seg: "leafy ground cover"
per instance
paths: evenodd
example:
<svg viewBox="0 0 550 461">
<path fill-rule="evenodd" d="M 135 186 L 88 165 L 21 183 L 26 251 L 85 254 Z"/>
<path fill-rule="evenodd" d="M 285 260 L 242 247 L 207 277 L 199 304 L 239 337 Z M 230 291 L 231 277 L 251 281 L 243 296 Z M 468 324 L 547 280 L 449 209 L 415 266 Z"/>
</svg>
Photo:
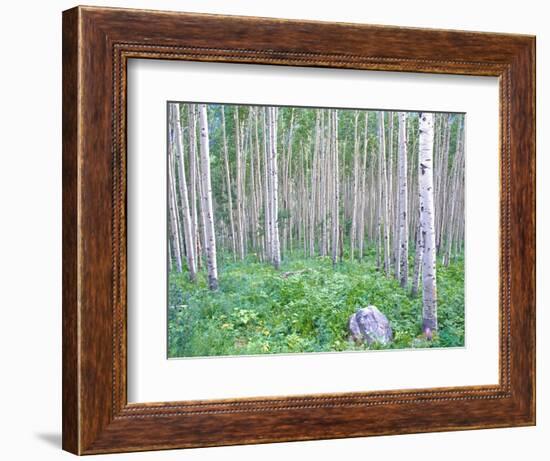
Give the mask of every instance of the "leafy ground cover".
<svg viewBox="0 0 550 461">
<path fill-rule="evenodd" d="M 195 285 L 189 282 L 185 273 L 169 273 L 168 339 L 168 357 L 184 357 L 342 351 L 367 349 L 367 346 L 357 345 L 348 340 L 348 317 L 359 308 L 373 304 L 389 318 L 394 334 L 394 341 L 387 346 L 373 345 L 371 349 L 392 348 L 459 347 L 464 345 L 464 261 L 460 257 L 447 268 L 439 264 L 437 274 L 439 331 L 432 341 L 422 340 L 421 331 L 422 297 L 410 297 L 410 292 L 401 288 L 395 279 L 386 277 L 377 270 L 374 264 L 374 252 L 369 252 L 362 263 L 355 261 L 344 261 L 333 268 L 330 258 L 302 258 L 298 253 L 284 261 L 279 272 L 267 264 L 255 261 L 252 256 L 241 262 L 222 262 L 219 280 L 219 291 L 213 292 L 208 290 L 206 274 L 200 273 Z"/>
</svg>

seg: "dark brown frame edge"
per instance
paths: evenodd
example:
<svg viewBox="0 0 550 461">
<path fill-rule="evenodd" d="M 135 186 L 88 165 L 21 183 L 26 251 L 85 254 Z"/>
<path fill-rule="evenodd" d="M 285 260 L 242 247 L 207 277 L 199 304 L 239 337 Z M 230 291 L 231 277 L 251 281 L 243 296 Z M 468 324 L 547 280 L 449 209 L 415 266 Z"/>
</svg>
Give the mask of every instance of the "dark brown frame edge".
<svg viewBox="0 0 550 461">
<path fill-rule="evenodd" d="M 254 18 L 88 7 L 76 7 L 63 13 L 63 449 L 78 454 L 84 454 L 300 440 L 531 425 L 535 424 L 535 38 L 530 36 Z M 126 403 L 126 184 L 126 62 L 132 58 L 188 60 L 496 76 L 500 79 L 500 212 L 500 380 L 499 385 L 399 391 L 141 404 Z"/>
</svg>

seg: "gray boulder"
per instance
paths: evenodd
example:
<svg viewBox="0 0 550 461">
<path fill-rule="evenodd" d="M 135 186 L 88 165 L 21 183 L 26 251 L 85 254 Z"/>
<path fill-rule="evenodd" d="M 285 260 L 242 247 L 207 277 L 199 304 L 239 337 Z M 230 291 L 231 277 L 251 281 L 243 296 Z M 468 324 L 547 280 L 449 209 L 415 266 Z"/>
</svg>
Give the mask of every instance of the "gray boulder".
<svg viewBox="0 0 550 461">
<path fill-rule="evenodd" d="M 348 322 L 348 327 L 350 335 L 350 339 L 359 344 L 367 343 L 369 345 L 376 343 L 383 345 L 389 344 L 393 338 L 393 333 L 389 321 L 385 315 L 379 311 L 377 307 L 370 305 L 366 307 L 358 309 L 357 312 L 351 315 Z"/>
</svg>

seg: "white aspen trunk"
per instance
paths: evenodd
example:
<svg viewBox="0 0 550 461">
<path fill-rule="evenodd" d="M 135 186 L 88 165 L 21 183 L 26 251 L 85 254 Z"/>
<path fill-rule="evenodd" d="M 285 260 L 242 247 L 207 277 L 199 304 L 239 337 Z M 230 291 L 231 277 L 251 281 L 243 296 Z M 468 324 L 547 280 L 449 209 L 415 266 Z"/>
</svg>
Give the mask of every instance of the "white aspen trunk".
<svg viewBox="0 0 550 461">
<path fill-rule="evenodd" d="M 193 234 L 194 248 L 197 270 L 201 270 L 201 249 L 197 205 L 197 183 L 198 171 L 196 145 L 196 116 L 195 114 L 196 108 L 194 104 L 189 104 L 188 109 L 189 149 L 189 169 L 190 189 L 189 198 L 190 202 Z"/>
<path fill-rule="evenodd" d="M 368 112 L 365 112 L 364 142 L 363 160 L 361 174 L 361 182 L 360 195 L 361 197 L 360 206 L 359 234 L 358 236 L 359 258 L 361 262 L 363 259 L 365 232 L 365 218 L 367 202 L 367 195 L 366 185 L 367 167 L 368 145 Z"/>
<path fill-rule="evenodd" d="M 241 153 L 241 165 L 242 169 L 241 178 L 241 214 L 243 230 L 243 258 L 245 257 L 248 251 L 249 243 L 249 226 L 247 208 L 246 204 L 247 200 L 246 188 L 247 168 L 247 164 L 246 155 L 247 151 L 245 143 L 247 142 L 248 138 L 247 133 L 245 130 L 245 122 L 243 121 L 241 125 L 240 137 L 241 143 L 240 149 Z"/>
<path fill-rule="evenodd" d="M 259 108 L 256 108 L 254 112 L 255 144 L 256 160 L 257 164 L 256 173 L 256 182 L 257 186 L 256 193 L 257 210 L 258 228 L 260 227 L 259 220 L 261 211 L 264 207 L 263 200 L 262 168 L 262 164 L 260 150 L 259 139 L 258 116 Z M 262 262 L 265 258 L 265 239 L 261 239 L 261 251 L 260 253 Z M 264 234 L 265 232 L 265 221 L 264 223 Z M 260 235 L 257 236 L 260 238 Z"/>
<path fill-rule="evenodd" d="M 258 240 L 258 204 L 256 200 L 256 177 L 255 170 L 257 167 L 255 164 L 255 158 L 253 144 L 253 109 L 251 108 L 249 112 L 249 116 L 248 143 L 250 155 L 250 197 L 251 201 L 250 212 L 252 239 L 252 244 L 255 252 L 259 249 Z"/>
<path fill-rule="evenodd" d="M 456 237 L 454 240 L 454 259 L 456 263 L 459 253 L 464 252 L 464 238 L 465 240 L 464 230 L 465 225 L 464 212 L 464 156 L 462 156 L 461 171 L 458 190 L 459 194 L 457 200 L 459 201 L 459 205 L 456 216 L 457 225 L 456 226 Z"/>
<path fill-rule="evenodd" d="M 181 126 L 180 111 L 180 104 L 171 104 L 172 120 L 174 127 L 174 138 L 177 158 L 177 162 L 179 167 L 179 177 L 180 195 L 182 206 L 183 224 L 186 247 L 186 252 L 188 267 L 190 281 L 194 282 L 196 278 L 195 244 L 192 219 L 189 204 L 187 183 L 184 158 L 183 143 L 183 135 Z"/>
<path fill-rule="evenodd" d="M 210 169 L 209 138 L 208 127 L 207 110 L 206 105 L 200 103 L 199 108 L 200 142 L 201 172 L 202 193 L 201 202 L 201 210 L 204 216 L 205 230 L 205 237 L 208 279 L 208 283 L 210 290 L 216 290 L 218 286 L 217 260 L 213 210 Z"/>
<path fill-rule="evenodd" d="M 235 113 L 234 117 L 235 121 L 235 133 L 236 155 L 236 177 L 237 185 L 236 183 L 237 201 L 237 211 L 238 247 L 240 260 L 244 260 L 244 234 L 243 215 L 242 211 L 243 207 L 242 186 L 242 178 L 243 174 L 242 167 L 242 157 L 241 146 L 240 131 L 239 112 L 238 107 L 235 107 Z"/>
<path fill-rule="evenodd" d="M 317 166 L 319 154 L 320 134 L 320 111 L 316 111 L 315 134 L 315 143 L 313 152 L 313 156 L 311 172 L 311 195 L 310 210 L 309 233 L 309 251 L 310 257 L 313 257 L 315 253 L 315 238 L 316 216 L 317 203 L 318 199 L 317 188 Z"/>
<path fill-rule="evenodd" d="M 301 210 L 301 219 L 304 223 L 302 237 L 303 235 L 303 257 L 306 258 L 309 246 L 309 227 L 311 226 L 310 217 L 311 219 L 310 210 L 315 210 L 315 201 L 311 194 L 314 191 L 308 189 L 308 181 L 307 174 L 312 171 L 312 159 L 311 162 L 307 152 L 303 149 L 303 153 L 305 161 L 305 169 L 302 178 L 302 197 L 310 197 L 310 201 L 309 204 L 303 200 Z M 300 203 L 296 194 L 293 196 L 293 203 Z"/>
<path fill-rule="evenodd" d="M 172 238 L 174 253 L 176 260 L 176 267 L 178 272 L 182 273 L 182 250 L 180 246 L 179 227 L 177 216 L 177 211 L 175 195 L 175 190 L 174 177 L 172 171 L 172 160 L 170 155 L 168 161 L 168 181 L 170 190 L 169 191 L 169 209 L 170 221 L 172 232 Z"/>
<path fill-rule="evenodd" d="M 398 208 L 399 234 L 398 261 L 396 262 L 398 272 L 397 274 L 402 288 L 406 288 L 408 283 L 408 242 L 409 238 L 408 231 L 408 211 L 407 207 L 408 203 L 408 187 L 407 168 L 408 164 L 407 157 L 407 114 L 404 112 L 399 112 L 398 156 L 399 184 L 399 204 Z"/>
<path fill-rule="evenodd" d="M 286 151 L 283 156 L 283 170 L 281 200 L 283 201 L 282 206 L 283 210 L 290 210 L 290 194 L 292 185 L 290 184 L 292 180 L 292 165 L 291 161 L 292 155 L 292 146 L 294 126 L 294 119 L 295 111 L 292 107 L 289 127 Z M 286 252 L 287 246 L 292 254 L 292 212 L 290 216 L 285 219 L 284 226 L 284 231 L 283 244 Z"/>
<path fill-rule="evenodd" d="M 272 262 L 272 230 L 271 207 L 271 189 L 270 185 L 271 183 L 270 150 L 270 131 L 268 119 L 268 108 L 264 108 L 263 115 L 263 129 L 264 141 L 263 145 L 264 161 L 264 227 L 265 239 L 266 253 L 265 255 L 266 259 Z"/>
<path fill-rule="evenodd" d="M 427 336 L 438 329 L 437 314 L 436 258 L 435 225 L 433 182 L 433 156 L 434 134 L 434 116 L 430 113 L 421 113 L 419 123 L 419 158 L 420 165 L 419 178 L 420 218 L 421 234 L 423 242 L 422 269 L 423 293 L 423 331 Z"/>
<path fill-rule="evenodd" d="M 350 234 L 350 258 L 353 262 L 354 257 L 355 243 L 357 231 L 357 223 L 358 213 L 357 211 L 359 195 L 359 144 L 358 127 L 359 111 L 355 111 L 354 126 L 354 136 L 353 181 L 353 194 L 352 201 L 353 199 L 352 212 L 352 222 Z"/>
<path fill-rule="evenodd" d="M 421 273 L 421 267 L 423 251 L 423 244 L 421 230 L 419 221 L 417 226 L 416 233 L 416 243 L 415 258 L 413 272 L 411 287 L 411 294 L 414 298 L 417 296 L 419 287 L 419 281 Z"/>
<path fill-rule="evenodd" d="M 205 213 L 202 212 L 202 207 L 203 187 L 201 178 L 200 163 L 200 158 L 197 158 L 197 183 L 198 197 L 200 206 L 199 213 L 199 232 L 197 246 L 197 254 L 201 255 L 198 259 L 197 257 L 199 272 L 202 268 L 202 253 L 205 251 L 206 247 L 207 238 L 206 233 Z"/>
<path fill-rule="evenodd" d="M 417 188 L 418 186 L 418 182 L 416 174 L 418 170 L 417 161 L 417 153 L 416 142 L 418 137 L 416 132 L 413 130 L 414 122 L 414 118 L 409 113 L 408 120 L 407 134 L 408 142 L 408 206 L 409 213 L 408 222 L 409 236 L 414 236 L 414 240 L 416 243 L 417 220 L 418 214 L 412 210 L 418 210 L 419 208 L 417 204 L 418 198 Z"/>
<path fill-rule="evenodd" d="M 399 279 L 398 273 L 398 258 L 397 254 L 398 250 L 397 227 L 397 223 L 398 221 L 395 216 L 394 196 L 393 177 L 393 148 L 394 144 L 393 140 L 394 130 L 394 112 L 390 111 L 388 114 L 388 134 L 386 156 L 387 160 L 386 165 L 386 179 L 387 185 L 386 189 L 388 206 L 388 215 L 387 219 L 388 233 L 389 234 L 388 241 L 390 252 L 390 269 L 389 267 L 390 272 L 393 263 L 395 279 Z M 396 199 L 399 194 L 395 194 Z"/>
<path fill-rule="evenodd" d="M 332 220 L 332 258 L 333 266 L 336 265 L 338 256 L 339 232 L 339 166 L 338 143 L 338 125 L 337 110 L 332 110 L 332 131 L 331 135 L 333 159 L 333 197 Z"/>
<path fill-rule="evenodd" d="M 413 135 L 418 131 L 413 129 L 411 124 L 411 128 L 410 133 L 413 140 L 410 152 L 411 161 L 410 165 L 411 177 L 411 186 L 414 186 L 414 195 L 411 199 L 411 205 L 410 210 L 416 210 L 411 217 L 410 229 L 412 229 L 415 236 L 415 256 L 411 286 L 411 295 L 415 297 L 418 293 L 419 285 L 419 281 L 421 273 L 421 265 L 423 250 L 423 244 L 421 236 L 420 219 L 419 185 L 420 177 L 418 173 L 420 169 L 420 157 L 418 153 L 418 136 Z M 408 120 L 412 120 L 411 116 Z"/>
<path fill-rule="evenodd" d="M 327 256 L 328 252 L 328 219 L 329 183 L 328 179 L 329 163 L 328 159 L 329 155 L 328 141 L 326 131 L 328 131 L 328 126 L 330 125 L 328 117 L 326 117 L 327 121 L 325 123 L 325 111 L 322 112 L 322 127 L 321 136 L 322 144 L 321 148 L 322 156 L 322 163 L 320 169 L 321 175 L 321 205 L 322 227 L 322 241 L 320 255 L 323 256 Z"/>
<path fill-rule="evenodd" d="M 272 134 L 273 138 L 272 149 L 272 167 L 273 195 L 273 209 L 272 213 L 273 231 L 273 263 L 275 268 L 279 269 L 281 260 L 280 245 L 279 214 L 279 190 L 278 167 L 278 152 L 277 148 L 278 144 L 278 108 L 274 107 L 272 109 Z"/>
<path fill-rule="evenodd" d="M 292 140 L 291 142 L 293 119 L 291 122 L 291 129 L 289 137 L 289 146 L 287 150 L 287 171 L 284 183 L 286 201 L 284 209 L 289 212 L 285 220 L 285 224 L 286 236 L 284 240 L 285 242 L 285 249 L 288 249 L 290 254 L 292 254 L 292 247 L 293 243 L 292 240 L 293 212 L 290 203 L 290 197 L 296 181 L 295 179 L 289 181 L 289 177 L 292 177 L 292 164 L 291 160 L 292 144 Z M 292 110 L 292 114 L 294 114 L 294 110 Z"/>
<path fill-rule="evenodd" d="M 299 213 L 297 221 L 298 237 L 298 245 L 301 239 L 302 240 L 304 249 L 304 258 L 305 256 L 306 239 L 305 237 L 306 233 L 307 215 L 303 212 L 303 208 L 294 207 L 297 214 Z M 305 186 L 306 155 L 306 154 L 302 146 L 301 151 L 301 165 L 300 180 L 299 189 L 301 193 L 301 197 L 307 197 L 307 194 Z M 292 225 L 290 231 L 290 250 L 292 253 Z M 295 204 L 297 200 L 291 200 L 291 203 Z M 291 195 L 291 199 L 296 195 L 298 195 L 295 193 Z M 291 211 L 291 219 L 293 216 L 295 212 Z M 300 221 L 302 224 L 300 227 Z"/>
<path fill-rule="evenodd" d="M 332 114 L 329 109 L 327 112 L 327 124 L 326 147 L 326 155 L 325 162 L 327 197 L 326 201 L 327 227 L 327 256 L 332 254 L 333 224 L 333 205 L 334 201 L 333 197 L 334 189 L 334 174 L 333 155 L 332 132 Z"/>
<path fill-rule="evenodd" d="M 369 231 L 370 229 L 369 238 L 371 243 L 377 244 L 377 227 L 378 207 L 378 202 L 376 184 L 376 178 L 375 174 L 376 164 L 376 158 L 373 154 L 371 157 L 370 179 L 369 192 L 369 201 L 371 205 L 369 211 Z M 378 258 L 379 258 L 378 246 L 377 246 L 377 268 L 380 267 Z"/>
<path fill-rule="evenodd" d="M 323 247 L 323 232 L 324 210 L 324 196 L 323 190 L 324 186 L 323 179 L 324 178 L 323 171 L 323 146 L 324 114 L 320 109 L 319 114 L 319 143 L 317 155 L 317 167 L 316 171 L 317 187 L 317 221 L 316 225 L 319 235 L 318 255 L 322 257 Z"/>
<path fill-rule="evenodd" d="M 173 240 L 173 231 L 169 221 L 168 226 L 170 239 L 168 243 L 168 262 L 169 260 L 168 270 L 170 273 L 173 269 L 173 254 L 174 250 L 173 249 L 174 245 Z"/>
<path fill-rule="evenodd" d="M 379 137 L 380 149 L 379 153 L 380 205 L 380 220 L 379 225 L 380 233 L 379 238 L 383 240 L 384 259 L 384 271 L 389 278 L 390 274 L 390 233 L 388 197 L 388 185 L 386 169 L 385 136 L 384 114 L 381 110 L 379 116 L 380 123 L 379 126 Z"/>
<path fill-rule="evenodd" d="M 442 153 L 441 164 L 442 177 L 441 180 L 441 186 L 438 193 L 439 197 L 436 202 L 436 230 L 437 228 L 437 221 L 440 221 L 439 230 L 439 236 L 436 232 L 436 247 L 438 252 L 443 244 L 443 242 L 447 228 L 450 223 L 447 219 L 447 209 L 449 204 L 447 196 L 447 190 L 449 187 L 450 178 L 448 172 L 449 153 L 450 149 L 451 127 L 451 114 L 446 114 L 444 119 L 446 124 L 447 130 L 446 136 Z"/>
<path fill-rule="evenodd" d="M 382 270 L 383 234 L 383 190 L 382 173 L 384 141 L 384 126 L 383 113 L 379 112 L 378 116 L 379 120 L 378 133 L 378 139 L 379 149 L 377 161 L 377 183 L 378 187 L 377 192 L 377 227 L 376 246 L 377 250 L 376 255 L 377 266 L 378 270 Z"/>
<path fill-rule="evenodd" d="M 270 150 L 269 154 L 271 170 L 270 174 L 271 196 L 271 217 L 272 229 L 271 233 L 272 239 L 272 262 L 275 268 L 279 270 L 280 264 L 280 252 L 279 231 L 278 208 L 278 175 L 277 152 L 277 123 L 278 111 L 276 107 L 270 107 L 268 110 L 268 117 L 270 136 Z"/>
<path fill-rule="evenodd" d="M 231 235 L 231 241 L 233 256 L 233 258 L 235 261 L 237 252 L 236 247 L 236 239 L 235 226 L 233 214 L 234 213 L 233 208 L 232 194 L 231 179 L 228 152 L 226 130 L 225 113 L 223 104 L 221 108 L 222 114 L 222 127 L 223 137 L 224 159 L 224 163 L 226 174 L 226 183 L 228 198 L 228 203 L 230 223 Z"/>
</svg>

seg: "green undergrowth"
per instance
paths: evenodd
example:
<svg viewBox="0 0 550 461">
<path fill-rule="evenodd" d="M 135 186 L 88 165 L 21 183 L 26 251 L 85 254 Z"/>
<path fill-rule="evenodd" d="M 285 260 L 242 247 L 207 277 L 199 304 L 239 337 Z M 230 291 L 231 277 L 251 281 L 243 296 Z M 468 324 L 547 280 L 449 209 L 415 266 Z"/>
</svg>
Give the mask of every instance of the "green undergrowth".
<svg viewBox="0 0 550 461">
<path fill-rule="evenodd" d="M 394 341 L 387 346 L 373 345 L 370 349 L 391 349 L 441 347 L 459 347 L 464 345 L 464 261 L 460 258 L 448 267 L 438 266 L 438 306 L 439 330 L 432 341 L 422 340 L 421 329 L 422 296 L 411 297 L 409 290 L 402 289 L 397 281 L 382 274 L 375 268 L 373 252 L 366 255 L 364 262 L 344 261 L 333 268 L 330 258 L 301 258 L 297 256 L 285 259 L 279 271 L 265 263 L 249 260 L 238 262 L 224 262 L 219 272 L 219 291 L 209 292 L 205 273 L 199 273 L 197 283 L 190 283 L 185 273 L 170 273 L 169 278 L 168 339 L 168 357 L 184 357 L 342 351 L 367 349 L 349 341 L 347 327 L 349 316 L 362 306 L 374 305 L 389 318 L 394 334 Z"/>
</svg>

